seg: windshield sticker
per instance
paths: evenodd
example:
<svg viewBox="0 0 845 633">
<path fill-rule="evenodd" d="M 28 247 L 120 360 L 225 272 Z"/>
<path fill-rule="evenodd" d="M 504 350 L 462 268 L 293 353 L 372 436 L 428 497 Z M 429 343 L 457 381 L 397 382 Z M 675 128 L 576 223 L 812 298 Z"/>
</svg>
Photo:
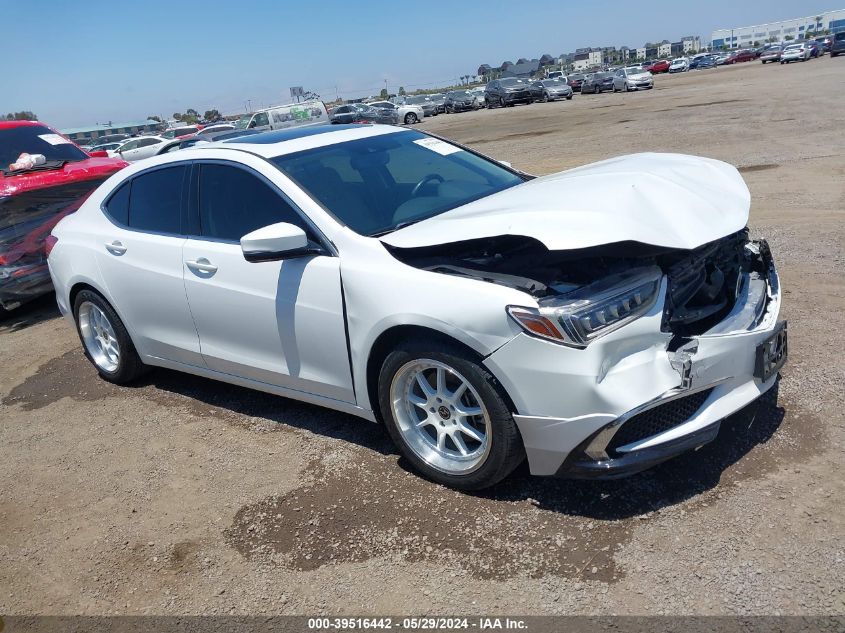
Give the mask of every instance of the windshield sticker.
<svg viewBox="0 0 845 633">
<path fill-rule="evenodd" d="M 67 144 L 71 142 L 59 134 L 51 133 L 49 134 L 39 135 L 39 138 L 43 140 L 52 145 Z"/>
<path fill-rule="evenodd" d="M 461 151 L 461 148 L 455 146 L 440 140 L 432 137 L 419 139 L 412 142 L 444 156 L 452 154 Z"/>
</svg>

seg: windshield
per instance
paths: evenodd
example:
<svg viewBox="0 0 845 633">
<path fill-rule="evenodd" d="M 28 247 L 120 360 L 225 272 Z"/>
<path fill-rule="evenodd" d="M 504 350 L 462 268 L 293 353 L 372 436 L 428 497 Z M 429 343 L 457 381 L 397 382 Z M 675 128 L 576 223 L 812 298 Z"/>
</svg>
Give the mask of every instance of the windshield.
<svg viewBox="0 0 845 633">
<path fill-rule="evenodd" d="M 522 79 L 514 78 L 506 78 L 501 80 L 501 85 L 507 87 L 520 85 L 526 83 Z"/>
<path fill-rule="evenodd" d="M 246 129 L 253 116 L 252 114 L 247 114 L 240 117 L 235 123 L 235 128 L 240 129 Z"/>
<path fill-rule="evenodd" d="M 567 85 L 565 81 L 555 79 L 553 80 L 545 80 L 541 82 L 543 86 L 548 87 L 562 87 Z"/>
<path fill-rule="evenodd" d="M 522 179 L 502 166 L 443 141 L 415 131 L 403 131 L 341 143 L 276 157 L 271 160 L 285 175 L 297 182 L 340 221 L 358 233 L 370 236 L 386 233 L 406 225 L 428 218 L 521 183 Z"/>
<path fill-rule="evenodd" d="M 472 97 L 473 95 L 466 91 L 453 91 L 448 94 L 453 98 L 459 98 L 457 99 Z"/>
<path fill-rule="evenodd" d="M 40 154 L 45 156 L 46 161 L 67 161 L 72 162 L 86 160 L 89 156 L 70 141 L 41 125 L 24 125 L 17 127 L 0 129 L 0 168 L 7 169 L 10 164 L 15 162 L 21 153 Z"/>
<path fill-rule="evenodd" d="M 643 68 L 639 67 L 629 67 L 625 69 L 626 74 L 642 74 L 646 72 Z"/>
<path fill-rule="evenodd" d="M 426 103 L 427 99 L 425 96 L 414 96 L 406 98 L 406 103 L 414 105 L 415 104 L 419 104 Z"/>
</svg>

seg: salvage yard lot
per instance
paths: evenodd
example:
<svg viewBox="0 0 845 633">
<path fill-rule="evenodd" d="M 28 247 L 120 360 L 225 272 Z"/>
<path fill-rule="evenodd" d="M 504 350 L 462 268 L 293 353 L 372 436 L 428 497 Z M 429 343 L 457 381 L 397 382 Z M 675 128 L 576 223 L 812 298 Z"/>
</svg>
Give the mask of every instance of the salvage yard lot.
<svg viewBox="0 0 845 633">
<path fill-rule="evenodd" d="M 752 189 L 751 229 L 771 242 L 785 292 L 782 316 L 789 319 L 791 356 L 777 395 L 729 419 L 714 444 L 633 478 L 612 482 L 583 482 L 530 478 L 525 467 L 483 495 L 462 494 L 428 483 L 408 472 L 381 428 L 350 416 L 161 369 L 133 387 L 116 387 L 97 378 L 69 325 L 58 317 L 49 297 L 0 322 L 0 613 L 96 614 L 453 613 L 845 613 L 845 478 L 842 473 L 845 399 L 845 115 L 841 107 L 845 60 L 825 58 L 787 67 L 753 64 L 658 78 L 649 93 L 578 95 L 571 101 L 427 118 L 421 128 L 452 138 L 531 173 L 543 174 L 638 151 L 675 151 L 722 159 L 738 166 Z"/>
</svg>

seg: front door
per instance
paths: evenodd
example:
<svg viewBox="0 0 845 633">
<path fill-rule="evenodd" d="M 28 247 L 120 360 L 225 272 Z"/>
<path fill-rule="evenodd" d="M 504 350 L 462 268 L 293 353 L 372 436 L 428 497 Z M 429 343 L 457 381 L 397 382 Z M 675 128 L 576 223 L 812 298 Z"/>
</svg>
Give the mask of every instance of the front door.
<svg viewBox="0 0 845 633">
<path fill-rule="evenodd" d="M 239 242 L 240 237 L 258 228 L 280 222 L 287 222 L 301 226 L 314 241 L 318 238 L 308 224 L 274 185 L 254 171 L 233 164 L 210 162 L 200 164 L 197 210 L 199 235 L 187 239 L 183 252 L 185 286 L 191 311 L 199 334 L 201 352 L 208 367 L 221 372 L 348 402 L 354 402 L 345 331 L 339 260 L 330 254 L 251 264 L 244 259 Z"/>
</svg>

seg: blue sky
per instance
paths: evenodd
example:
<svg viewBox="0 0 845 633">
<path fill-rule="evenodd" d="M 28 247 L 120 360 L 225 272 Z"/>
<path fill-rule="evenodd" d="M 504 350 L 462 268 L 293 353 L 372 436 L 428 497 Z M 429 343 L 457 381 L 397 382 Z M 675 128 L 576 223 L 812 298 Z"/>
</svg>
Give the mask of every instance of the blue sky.
<svg viewBox="0 0 845 633">
<path fill-rule="evenodd" d="M 627 0 L 487 1 L 461 0 L 422 2 L 367 0 L 248 0 L 183 4 L 153 0 L 133 1 L 97 0 L 27 2 L 16 0 L 0 0 L 0 33 L 5 61 L 0 88 L 0 112 L 32 110 L 44 121 L 62 127 L 142 119 L 148 115 L 216 108 L 227 114 L 287 101 L 290 86 L 301 85 L 329 99 L 339 95 L 346 98 L 376 94 L 387 83 L 390 90 L 443 84 L 475 71 L 480 64 L 559 54 L 584 46 L 638 46 L 650 41 L 698 35 L 708 39 L 712 30 L 808 15 L 841 7 L 814 0 L 717 0 L 638 3 Z"/>
</svg>

